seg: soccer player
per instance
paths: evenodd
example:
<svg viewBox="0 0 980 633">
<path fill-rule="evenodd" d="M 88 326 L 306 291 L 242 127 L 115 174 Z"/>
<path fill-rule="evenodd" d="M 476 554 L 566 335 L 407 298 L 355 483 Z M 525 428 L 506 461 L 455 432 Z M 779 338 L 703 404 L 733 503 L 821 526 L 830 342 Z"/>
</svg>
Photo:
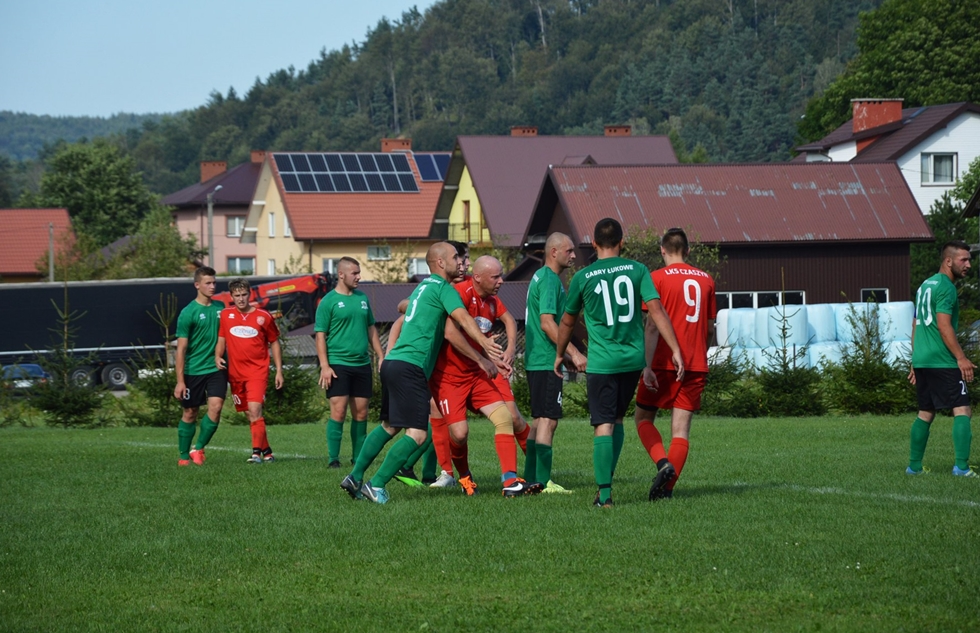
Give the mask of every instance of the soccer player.
<svg viewBox="0 0 980 633">
<path fill-rule="evenodd" d="M 670 497 L 687 459 L 689 450 L 689 436 L 693 413 L 699 410 L 708 370 L 707 351 L 714 332 L 714 322 L 717 312 L 714 280 L 707 273 L 686 263 L 690 250 L 686 234 L 682 229 L 673 228 L 666 231 L 661 241 L 661 252 L 666 266 L 653 272 L 652 279 L 678 340 L 683 343 L 682 351 L 685 370 L 683 381 L 674 380 L 676 369 L 671 360 L 671 351 L 661 339 L 652 319 L 647 320 L 646 343 L 646 362 L 655 375 L 651 387 L 640 381 L 636 398 L 635 420 L 641 442 L 662 475 L 651 489 L 650 501 Z M 662 437 L 654 425 L 658 409 L 671 410 L 671 438 L 669 453 L 665 451 Z"/>
<path fill-rule="evenodd" d="M 283 387 L 282 356 L 278 328 L 270 313 L 249 304 L 250 286 L 247 280 L 239 278 L 228 283 L 234 306 L 221 311 L 219 333 L 214 362 L 222 370 L 227 366 L 224 358 L 226 350 L 228 354 L 227 367 L 236 411 L 247 412 L 252 438 L 252 456 L 246 461 L 257 464 L 275 462 L 267 437 L 263 409 L 268 379 L 270 351 L 276 369 L 275 386 L 277 390 Z"/>
<path fill-rule="evenodd" d="M 459 484 L 468 495 L 476 494 L 477 487 L 470 472 L 468 461 L 468 431 L 467 410 L 481 411 L 495 426 L 495 447 L 501 467 L 502 494 L 507 497 L 539 492 L 542 486 L 538 485 L 530 486 L 518 478 L 514 419 L 495 380 L 489 377 L 470 359 L 474 354 L 463 354 L 451 342 L 443 346 L 430 382 L 436 404 L 448 425 L 452 462 L 460 476 Z M 502 265 L 495 257 L 483 256 L 475 261 L 471 278 L 455 286 L 468 313 L 475 319 L 484 339 L 489 338 L 494 322 L 506 313 L 506 308 L 496 295 L 502 282 Z M 475 350 L 480 350 L 480 342 L 468 340 L 468 344 Z M 447 324 L 447 338 L 454 336 L 453 324 Z M 506 356 L 500 360 L 507 371 Z"/>
<path fill-rule="evenodd" d="M 623 417 L 635 391 L 641 372 L 647 385 L 652 385 L 653 373 L 645 363 L 643 318 L 639 302 L 645 303 L 661 337 L 671 350 L 677 380 L 683 380 L 684 366 L 677 340 L 646 266 L 638 262 L 620 257 L 623 241 L 623 229 L 619 222 L 611 218 L 604 218 L 595 225 L 592 242 L 598 258 L 596 262 L 578 271 L 571 280 L 560 326 L 553 369 L 560 376 L 565 353 L 579 313 L 583 311 L 588 337 L 587 390 L 591 421 L 594 431 L 593 463 L 598 489 L 593 502 L 595 506 L 608 508 L 614 506 L 611 495 L 612 479 L 624 441 Z"/>
<path fill-rule="evenodd" d="M 373 388 L 373 378 L 368 346 L 374 350 L 380 364 L 383 354 L 368 296 L 357 289 L 360 279 L 360 266 L 356 259 L 344 256 L 338 261 L 336 287 L 327 294 L 317 307 L 314 330 L 320 367 L 319 385 L 325 389 L 330 407 L 330 416 L 326 428 L 329 468 L 340 468 L 339 454 L 343 435 L 343 426 L 349 406 L 352 419 L 350 434 L 352 445 L 352 463 L 357 456 L 366 435 L 368 407 Z"/>
<path fill-rule="evenodd" d="M 932 423 L 937 409 L 952 409 L 955 464 L 952 470 L 954 476 L 974 478 L 980 476 L 968 464 L 972 439 L 971 418 L 972 414 L 967 386 L 973 379 L 976 366 L 966 356 L 957 339 L 956 333 L 959 315 L 958 295 L 953 280 L 966 278 L 971 268 L 969 247 L 964 241 L 951 241 L 942 246 L 940 272 L 925 280 L 916 293 L 912 340 L 912 367 L 908 378 L 916 388 L 919 412 L 910 430 L 910 456 L 906 474 L 917 475 L 925 473 L 922 462 Z"/>
<path fill-rule="evenodd" d="M 200 267 L 194 273 L 194 285 L 197 291 L 197 297 L 181 311 L 177 321 L 177 345 L 175 366 L 176 382 L 174 397 L 180 401 L 183 411 L 178 427 L 179 466 L 201 465 L 205 463 L 205 448 L 217 430 L 227 387 L 226 372 L 215 367 L 213 359 L 218 337 L 219 314 L 224 307 L 223 302 L 211 301 L 216 289 L 215 270 L 209 267 Z M 207 413 L 201 421 L 200 433 L 193 449 L 191 448 L 196 431 L 199 407 L 207 403 Z"/>
<path fill-rule="evenodd" d="M 377 503 L 386 503 L 389 497 L 384 487 L 426 439 L 431 395 L 428 384 L 446 329 L 446 317 L 450 316 L 472 338 L 480 343 L 483 353 L 490 358 L 499 358 L 502 349 L 493 341 L 483 336 L 480 329 L 464 307 L 459 295 L 449 283 L 459 268 L 459 258 L 454 247 L 444 242 L 438 242 L 430 247 L 427 253 L 427 263 L 432 274 L 412 291 L 400 335 L 393 349 L 389 350 L 381 369 L 382 382 L 389 390 L 389 419 L 368 435 L 352 471 L 339 485 L 355 500 L 362 497 Z M 379 469 L 369 481 L 363 481 L 365 471 L 389 441 L 403 428 L 406 433 L 388 452 Z M 484 367 L 491 375 L 495 370 L 493 363 L 483 358 Z"/>
<path fill-rule="evenodd" d="M 563 493 L 572 492 L 551 481 L 553 458 L 553 437 L 562 413 L 561 395 L 563 380 L 552 370 L 558 336 L 558 320 L 564 312 L 566 293 L 559 275 L 576 260 L 574 245 L 570 237 L 557 231 L 548 237 L 544 249 L 545 258 L 544 265 L 534 275 L 529 285 L 526 305 L 525 346 L 525 366 L 530 393 L 532 426 L 527 445 L 524 480 L 544 484 L 543 493 Z M 572 343 L 568 343 L 568 359 L 577 371 L 585 371 L 587 360 Z"/>
</svg>

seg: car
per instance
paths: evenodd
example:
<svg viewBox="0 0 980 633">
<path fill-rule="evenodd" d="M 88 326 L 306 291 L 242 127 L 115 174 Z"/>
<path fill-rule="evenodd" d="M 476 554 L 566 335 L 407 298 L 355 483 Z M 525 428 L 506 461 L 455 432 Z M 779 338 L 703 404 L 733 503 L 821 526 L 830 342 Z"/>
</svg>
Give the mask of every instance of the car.
<svg viewBox="0 0 980 633">
<path fill-rule="evenodd" d="M 0 383 L 5 391 L 16 395 L 20 395 L 24 394 L 37 384 L 46 382 L 52 377 L 40 365 L 34 364 L 20 364 L 18 365 L 8 365 L 2 367 L 2 379 L 0 379 Z"/>
</svg>

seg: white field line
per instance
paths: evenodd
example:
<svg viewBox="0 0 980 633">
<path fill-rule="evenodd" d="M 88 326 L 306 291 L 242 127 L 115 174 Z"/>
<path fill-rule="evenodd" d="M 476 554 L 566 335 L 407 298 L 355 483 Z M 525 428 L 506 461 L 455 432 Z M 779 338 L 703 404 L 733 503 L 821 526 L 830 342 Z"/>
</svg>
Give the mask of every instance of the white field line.
<svg viewBox="0 0 980 633">
<path fill-rule="evenodd" d="M 119 444 L 136 447 L 162 449 L 177 449 L 176 443 L 170 444 L 165 444 L 146 442 L 142 442 L 126 441 Z M 274 452 L 274 455 L 278 458 L 283 457 L 293 459 L 308 459 L 313 460 L 322 459 L 326 459 L 326 455 L 314 456 L 292 453 Z M 207 452 L 216 451 L 239 453 L 246 455 L 251 453 L 250 449 L 243 449 L 209 445 L 206 449 Z"/>
</svg>

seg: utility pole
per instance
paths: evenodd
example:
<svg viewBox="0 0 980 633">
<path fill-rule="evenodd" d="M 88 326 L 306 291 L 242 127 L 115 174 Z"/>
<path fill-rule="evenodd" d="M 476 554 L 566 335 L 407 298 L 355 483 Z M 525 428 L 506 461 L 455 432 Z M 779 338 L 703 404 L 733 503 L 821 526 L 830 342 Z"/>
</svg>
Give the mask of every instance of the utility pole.
<svg viewBox="0 0 980 633">
<path fill-rule="evenodd" d="M 213 241 L 214 237 L 213 230 L 213 210 L 214 194 L 218 191 L 222 189 L 222 185 L 218 185 L 211 192 L 207 194 L 207 218 L 208 240 L 208 264 L 211 268 L 215 268 L 214 253 L 214 248 Z"/>
</svg>

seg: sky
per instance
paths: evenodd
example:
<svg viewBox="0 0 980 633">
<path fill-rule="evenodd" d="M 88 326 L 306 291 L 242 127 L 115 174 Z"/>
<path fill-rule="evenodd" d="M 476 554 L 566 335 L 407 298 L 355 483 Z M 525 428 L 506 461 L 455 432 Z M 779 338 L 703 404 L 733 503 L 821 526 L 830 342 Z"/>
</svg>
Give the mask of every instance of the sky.
<svg viewBox="0 0 980 633">
<path fill-rule="evenodd" d="M 423 13 L 435 0 L 240 0 L 220 2 L 212 0 L 135 1 L 131 0 L 8 0 L 0 3 L 0 24 L 4 25 L 0 45 L 0 109 L 39 115 L 107 117 L 120 112 L 140 114 L 176 112 L 205 104 L 214 89 L 226 95 L 231 86 L 243 96 L 259 77 L 264 81 L 272 72 L 292 66 L 302 70 L 324 50 L 335 50 L 352 41 L 360 42 L 384 15 L 394 21 L 414 5 Z"/>
</svg>

